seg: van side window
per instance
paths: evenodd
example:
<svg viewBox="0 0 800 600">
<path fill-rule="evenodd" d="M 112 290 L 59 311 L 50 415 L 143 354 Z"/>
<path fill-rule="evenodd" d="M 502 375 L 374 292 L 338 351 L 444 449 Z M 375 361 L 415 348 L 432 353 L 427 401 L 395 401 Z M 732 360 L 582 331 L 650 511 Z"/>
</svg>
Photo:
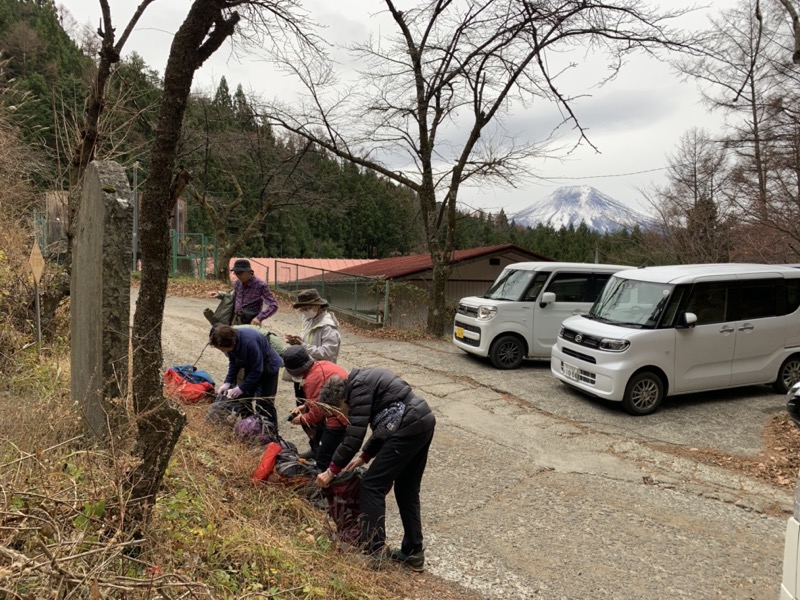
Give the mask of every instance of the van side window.
<svg viewBox="0 0 800 600">
<path fill-rule="evenodd" d="M 694 313 L 697 317 L 697 325 L 723 322 L 726 320 L 727 308 L 728 284 L 725 282 L 709 282 L 705 283 L 699 283 L 695 285 L 691 293 L 685 311 Z"/>
<path fill-rule="evenodd" d="M 678 286 L 673 292 L 665 309 L 658 328 L 671 328 L 675 326 L 676 318 L 678 314 L 678 308 L 681 302 L 686 295 L 688 287 L 684 285 L 685 286 Z"/>
<path fill-rule="evenodd" d="M 782 288 L 783 279 L 759 279 L 757 280 L 743 280 L 739 282 L 739 308 L 737 320 L 745 320 L 772 317 L 778 315 L 778 290 Z"/>
<path fill-rule="evenodd" d="M 796 311 L 800 305 L 800 279 L 785 279 L 786 293 L 787 304 L 786 309 L 786 314 L 790 314 Z"/>
<path fill-rule="evenodd" d="M 542 288 L 551 274 L 550 272 L 537 271 L 535 274 L 527 290 L 523 296 L 521 301 L 535 301 L 537 298 Z"/>
<path fill-rule="evenodd" d="M 557 302 L 589 302 L 595 299 L 590 297 L 589 290 L 589 282 L 592 276 L 588 273 L 556 273 L 550 281 L 545 291 L 555 293 Z"/>
</svg>

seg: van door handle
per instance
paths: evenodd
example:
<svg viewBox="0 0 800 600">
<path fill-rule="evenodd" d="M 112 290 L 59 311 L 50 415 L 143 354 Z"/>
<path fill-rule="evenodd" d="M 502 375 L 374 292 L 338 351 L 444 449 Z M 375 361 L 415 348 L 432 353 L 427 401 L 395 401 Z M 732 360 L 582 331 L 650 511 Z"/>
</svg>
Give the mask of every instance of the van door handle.
<svg viewBox="0 0 800 600">
<path fill-rule="evenodd" d="M 724 334 L 731 333 L 735 332 L 735 328 L 727 326 L 723 326 L 719 331 Z"/>
<path fill-rule="evenodd" d="M 751 331 L 756 328 L 750 323 L 746 323 L 744 324 L 737 329 L 740 331 Z"/>
</svg>

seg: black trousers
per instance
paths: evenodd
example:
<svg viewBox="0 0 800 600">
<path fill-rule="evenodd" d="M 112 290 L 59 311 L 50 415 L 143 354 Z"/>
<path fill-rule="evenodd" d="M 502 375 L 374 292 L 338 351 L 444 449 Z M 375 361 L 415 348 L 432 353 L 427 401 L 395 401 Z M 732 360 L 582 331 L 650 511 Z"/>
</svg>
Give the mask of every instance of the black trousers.
<svg viewBox="0 0 800 600">
<path fill-rule="evenodd" d="M 362 479 L 360 503 L 362 527 L 360 541 L 365 551 L 371 553 L 379 551 L 385 544 L 385 498 L 394 484 L 394 492 L 404 531 L 401 549 L 405 554 L 412 554 L 423 550 L 423 540 L 419 492 L 433 435 L 432 430 L 407 437 L 392 436 L 385 442 Z"/>
<path fill-rule="evenodd" d="M 329 428 L 328 426 L 323 424 L 320 442 L 315 451 L 315 461 L 320 471 L 324 471 L 329 467 L 332 457 L 345 435 L 346 427 Z"/>
</svg>

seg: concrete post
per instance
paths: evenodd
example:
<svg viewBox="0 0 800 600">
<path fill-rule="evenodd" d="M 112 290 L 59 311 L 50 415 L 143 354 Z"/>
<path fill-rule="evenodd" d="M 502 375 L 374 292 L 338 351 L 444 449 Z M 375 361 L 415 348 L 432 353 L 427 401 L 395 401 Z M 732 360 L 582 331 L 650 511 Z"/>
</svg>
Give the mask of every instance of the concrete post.
<svg viewBox="0 0 800 600">
<path fill-rule="evenodd" d="M 124 169 L 119 164 L 109 161 L 93 161 L 87 168 L 84 178 L 73 252 L 71 288 L 71 393 L 73 399 L 81 404 L 86 427 L 90 435 L 103 439 L 120 426 L 124 417 L 124 400 L 128 386 L 128 357 L 130 330 L 130 272 L 132 247 L 133 213 L 130 189 Z"/>
</svg>

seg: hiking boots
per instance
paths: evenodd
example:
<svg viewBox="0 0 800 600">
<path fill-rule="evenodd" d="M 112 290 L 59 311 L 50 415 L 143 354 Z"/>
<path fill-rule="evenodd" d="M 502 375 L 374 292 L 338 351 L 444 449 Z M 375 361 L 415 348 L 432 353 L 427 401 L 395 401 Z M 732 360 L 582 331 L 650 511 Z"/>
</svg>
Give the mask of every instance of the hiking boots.
<svg viewBox="0 0 800 600">
<path fill-rule="evenodd" d="M 424 572 L 424 549 L 416 553 L 407 554 L 398 549 L 392 549 L 389 553 L 390 558 L 402 564 L 406 567 L 416 572 Z"/>
</svg>

